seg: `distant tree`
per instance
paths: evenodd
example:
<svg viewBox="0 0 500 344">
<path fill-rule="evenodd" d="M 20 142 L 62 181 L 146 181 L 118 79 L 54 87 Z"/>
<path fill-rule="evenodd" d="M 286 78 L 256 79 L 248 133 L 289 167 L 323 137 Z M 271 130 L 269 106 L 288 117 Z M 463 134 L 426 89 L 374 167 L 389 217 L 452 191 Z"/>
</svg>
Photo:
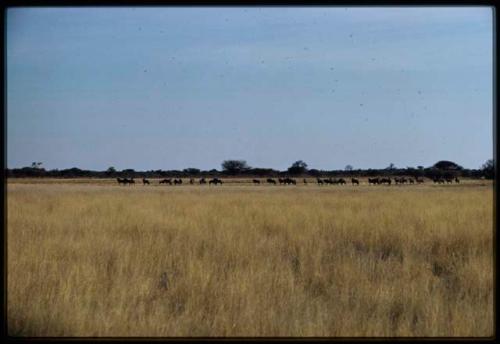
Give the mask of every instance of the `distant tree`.
<svg viewBox="0 0 500 344">
<path fill-rule="evenodd" d="M 395 164 L 391 163 L 390 164 L 386 169 L 389 170 L 394 170 L 396 168 Z"/>
<path fill-rule="evenodd" d="M 31 167 L 37 169 L 41 169 L 42 163 L 43 162 L 32 162 L 32 163 Z"/>
<path fill-rule="evenodd" d="M 194 168 L 187 168 L 182 171 L 184 172 L 188 175 L 198 175 L 200 173 L 200 169 Z"/>
<path fill-rule="evenodd" d="M 489 159 L 482 165 L 481 170 L 485 178 L 489 179 L 493 179 L 494 177 L 494 172 L 495 168 L 493 159 Z"/>
<path fill-rule="evenodd" d="M 345 171 L 352 171 L 353 170 L 353 166 L 351 165 L 346 165 L 345 167 Z"/>
<path fill-rule="evenodd" d="M 242 160 L 225 160 L 221 165 L 224 173 L 231 175 L 236 175 L 250 169 L 250 166 L 247 165 L 246 161 Z"/>
<path fill-rule="evenodd" d="M 443 161 L 439 161 L 432 166 L 435 168 L 441 170 L 459 170 L 463 169 L 462 167 L 455 163 L 450 161 L 442 160 Z"/>
<path fill-rule="evenodd" d="M 310 169 L 308 172 L 308 174 L 315 177 L 319 177 L 321 174 L 321 172 L 319 170 L 315 169 Z"/>
<path fill-rule="evenodd" d="M 109 176 L 112 175 L 113 175 L 117 172 L 115 168 L 115 167 L 112 166 L 110 167 L 106 170 L 105 174 Z"/>
<path fill-rule="evenodd" d="M 288 173 L 292 174 L 293 175 L 298 175 L 303 174 L 307 172 L 307 166 L 308 166 L 304 161 L 300 160 L 295 162 L 294 162 L 291 167 L 288 168 Z"/>
<path fill-rule="evenodd" d="M 269 168 L 252 168 L 247 171 L 247 174 L 264 177 L 265 176 L 272 176 L 277 174 L 279 172 Z"/>
</svg>

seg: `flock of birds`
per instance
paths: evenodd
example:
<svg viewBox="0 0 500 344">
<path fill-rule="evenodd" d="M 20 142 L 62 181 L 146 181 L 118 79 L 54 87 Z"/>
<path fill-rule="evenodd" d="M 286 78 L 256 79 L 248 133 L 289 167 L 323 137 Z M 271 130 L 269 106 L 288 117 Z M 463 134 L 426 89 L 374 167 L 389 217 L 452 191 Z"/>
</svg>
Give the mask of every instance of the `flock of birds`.
<svg viewBox="0 0 500 344">
<path fill-rule="evenodd" d="M 390 185 L 394 182 L 396 185 L 405 184 L 423 184 L 425 179 L 417 177 L 411 178 L 404 177 L 384 178 L 377 177 L 375 178 L 368 178 L 368 185 Z M 321 185 L 327 184 L 334 185 L 344 185 L 348 182 L 343 178 L 330 178 L 326 179 L 316 178 L 316 184 Z M 297 180 L 287 177 L 285 178 L 278 178 L 278 180 L 271 178 L 267 178 L 265 182 L 269 184 L 292 185 L 297 185 Z M 460 183 L 459 177 L 436 177 L 431 179 L 435 184 L 456 183 Z M 213 178 L 207 181 L 204 177 L 198 180 L 199 185 L 207 184 L 212 185 L 223 184 L 222 180 L 218 178 Z M 183 181 L 181 178 L 177 179 L 166 178 L 159 181 L 159 184 L 178 185 L 182 185 Z M 119 185 L 128 185 L 135 184 L 134 178 L 116 178 Z M 359 179 L 351 178 L 351 185 L 359 185 L 360 183 Z M 143 185 L 150 185 L 150 181 L 146 178 L 142 178 Z M 261 184 L 261 179 L 253 179 L 252 184 Z M 188 183 L 192 185 L 195 184 L 195 180 L 191 177 Z M 308 185 L 308 180 L 304 178 L 303 183 Z"/>
</svg>

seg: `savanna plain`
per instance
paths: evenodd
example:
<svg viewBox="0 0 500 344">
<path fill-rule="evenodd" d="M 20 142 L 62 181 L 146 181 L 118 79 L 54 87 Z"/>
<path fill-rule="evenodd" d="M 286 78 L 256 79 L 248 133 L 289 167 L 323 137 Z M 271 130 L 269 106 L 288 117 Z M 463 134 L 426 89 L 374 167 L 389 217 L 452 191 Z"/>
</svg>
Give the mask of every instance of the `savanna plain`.
<svg viewBox="0 0 500 344">
<path fill-rule="evenodd" d="M 155 181 L 152 185 L 118 186 L 115 181 L 8 180 L 7 185 L 7 328 L 11 336 L 42 336 L 253 337 L 288 337 L 469 336 L 480 337 L 494 335 L 493 242 L 493 185 L 487 181 L 466 181 L 451 185 L 434 185 L 428 181 L 422 185 L 369 186 L 364 180 L 359 186 L 319 186 L 314 184 L 291 186 L 245 184 L 161 186 Z"/>
</svg>

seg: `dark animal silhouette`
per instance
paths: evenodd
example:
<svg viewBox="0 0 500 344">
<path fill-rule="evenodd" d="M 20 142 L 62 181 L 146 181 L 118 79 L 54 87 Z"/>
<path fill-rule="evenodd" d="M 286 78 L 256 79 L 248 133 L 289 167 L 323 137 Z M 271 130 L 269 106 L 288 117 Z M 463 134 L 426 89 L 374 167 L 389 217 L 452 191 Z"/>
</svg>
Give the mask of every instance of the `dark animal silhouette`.
<svg viewBox="0 0 500 344">
<path fill-rule="evenodd" d="M 194 179 L 192 178 L 191 177 L 189 182 L 192 186 L 194 183 Z"/>
<path fill-rule="evenodd" d="M 346 181 L 342 178 L 341 178 L 337 180 L 337 184 L 345 185 L 346 183 Z"/>
<path fill-rule="evenodd" d="M 145 184 L 149 185 L 151 183 L 145 178 L 143 178 L 142 181 L 143 181 L 143 185 L 147 185 Z"/>
<path fill-rule="evenodd" d="M 455 177 L 455 181 L 456 183 L 460 183 L 460 179 L 459 181 L 458 177 Z"/>
<path fill-rule="evenodd" d="M 450 184 L 453 183 L 453 179 L 451 177 L 447 177 L 445 180 L 446 180 L 446 182 Z"/>
<path fill-rule="evenodd" d="M 122 185 L 126 185 L 128 182 L 126 178 L 116 178 L 119 185 L 124 184 Z"/>
<path fill-rule="evenodd" d="M 199 181 L 200 186 L 202 184 L 206 184 L 207 183 L 205 178 L 201 178 Z"/>
<path fill-rule="evenodd" d="M 161 184 L 167 184 L 172 185 L 172 183 L 171 179 L 164 179 L 159 182 Z"/>
<path fill-rule="evenodd" d="M 404 184 L 409 181 L 406 178 L 402 177 L 396 177 L 395 179 L 394 177 L 396 184 Z"/>
<path fill-rule="evenodd" d="M 285 179 L 280 178 L 278 179 L 279 181 L 280 186 L 281 184 L 285 184 Z"/>
<path fill-rule="evenodd" d="M 351 181 L 352 185 L 357 184 L 355 185 L 359 185 L 359 180 L 354 178 L 351 178 Z"/>
<path fill-rule="evenodd" d="M 379 184 L 384 184 L 391 185 L 392 182 L 390 178 L 382 178 L 380 179 L 379 180 Z"/>
<path fill-rule="evenodd" d="M 253 178 L 253 183 L 256 184 L 260 184 L 260 180 L 254 179 Z"/>
<path fill-rule="evenodd" d="M 180 184 L 182 184 L 182 179 L 174 179 L 174 183 L 175 185 Z"/>
<path fill-rule="evenodd" d="M 438 177 L 434 177 L 436 178 L 433 178 L 433 181 L 434 183 L 443 184 L 445 183 L 444 179 Z"/>
<path fill-rule="evenodd" d="M 222 180 L 221 180 L 217 178 L 213 178 L 213 179 L 209 181 L 209 184 L 216 184 L 214 185 L 221 184 L 222 186 Z"/>
<path fill-rule="evenodd" d="M 410 184 L 414 184 L 414 180 L 410 178 L 408 180 Z"/>
<path fill-rule="evenodd" d="M 373 185 L 379 184 L 379 178 L 368 178 L 369 185 L 370 184 L 375 184 Z"/>
<path fill-rule="evenodd" d="M 318 178 L 317 179 L 317 184 L 322 185 L 324 184 L 324 181 L 322 179 Z"/>
<path fill-rule="evenodd" d="M 419 177 L 415 177 L 416 182 L 419 184 L 424 183 L 424 180 L 422 179 L 417 178 Z"/>
<path fill-rule="evenodd" d="M 276 181 L 274 179 L 268 178 L 267 180 L 267 184 L 268 183 L 276 185 Z"/>
<path fill-rule="evenodd" d="M 283 182 L 287 185 L 292 184 L 296 185 L 296 181 L 295 180 L 288 177 L 284 179 Z"/>
<path fill-rule="evenodd" d="M 133 178 L 130 179 L 124 178 L 125 183 L 130 184 L 135 184 L 135 182 Z"/>
<path fill-rule="evenodd" d="M 307 181 L 304 177 L 303 182 L 305 184 L 307 184 Z"/>
</svg>

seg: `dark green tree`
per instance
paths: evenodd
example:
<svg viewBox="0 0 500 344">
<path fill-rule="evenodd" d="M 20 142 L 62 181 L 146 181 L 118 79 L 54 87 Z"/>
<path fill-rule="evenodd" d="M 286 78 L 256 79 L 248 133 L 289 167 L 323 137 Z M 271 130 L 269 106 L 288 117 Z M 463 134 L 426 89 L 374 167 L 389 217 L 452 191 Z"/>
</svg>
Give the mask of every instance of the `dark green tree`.
<svg viewBox="0 0 500 344">
<path fill-rule="evenodd" d="M 489 159 L 483 164 L 481 169 L 483 174 L 485 178 L 489 179 L 493 179 L 494 177 L 495 168 L 493 159 Z"/>
<path fill-rule="evenodd" d="M 303 174 L 307 172 L 307 166 L 308 166 L 304 161 L 300 160 L 295 162 L 288 168 L 288 173 L 292 174 L 293 175 L 299 175 Z"/>
<path fill-rule="evenodd" d="M 224 173 L 231 175 L 236 175 L 245 171 L 246 171 L 252 167 L 248 166 L 245 160 L 225 160 L 221 165 Z"/>
</svg>

